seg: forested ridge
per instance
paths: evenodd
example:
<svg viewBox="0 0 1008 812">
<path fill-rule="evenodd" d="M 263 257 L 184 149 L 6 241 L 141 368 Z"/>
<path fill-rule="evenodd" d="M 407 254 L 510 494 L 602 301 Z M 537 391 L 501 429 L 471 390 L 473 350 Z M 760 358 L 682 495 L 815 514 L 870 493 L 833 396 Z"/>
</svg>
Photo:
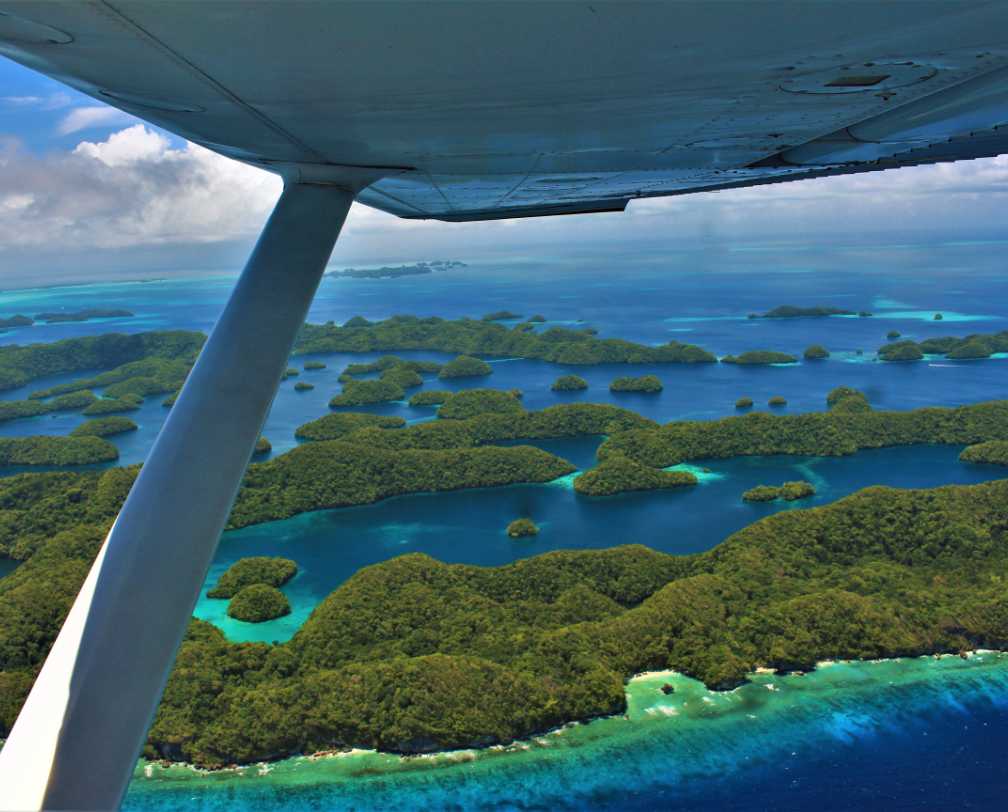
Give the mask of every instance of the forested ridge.
<svg viewBox="0 0 1008 812">
<path fill-rule="evenodd" d="M 757 666 L 806 670 L 822 659 L 904 656 L 1008 645 L 1008 537 L 1008 481 L 921 491 L 870 488 L 829 506 L 781 513 L 747 527 L 707 553 L 677 557 L 634 545 L 605 550 L 554 552 L 495 568 L 447 565 L 421 555 L 406 555 L 361 570 L 324 600 L 290 642 L 279 645 L 229 643 L 210 625 L 195 620 L 180 651 L 150 735 L 147 754 L 214 767 L 355 745 L 404 752 L 487 745 L 527 736 L 563 723 L 625 710 L 624 680 L 643 670 L 674 668 L 721 690 L 737 685 Z M 0 728 L 8 728 L 102 539 L 103 528 L 80 525 L 48 537 L 31 560 L 0 582 Z"/>
</svg>

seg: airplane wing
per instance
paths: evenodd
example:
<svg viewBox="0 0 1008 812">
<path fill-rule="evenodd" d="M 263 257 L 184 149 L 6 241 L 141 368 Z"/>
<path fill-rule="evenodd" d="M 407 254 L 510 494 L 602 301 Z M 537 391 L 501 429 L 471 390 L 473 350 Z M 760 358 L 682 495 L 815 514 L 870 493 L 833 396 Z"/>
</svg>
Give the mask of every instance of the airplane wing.
<svg viewBox="0 0 1008 812">
<path fill-rule="evenodd" d="M 303 180 L 325 176 L 327 167 L 397 168 L 357 195 L 360 202 L 403 217 L 457 221 L 620 210 L 631 200 L 997 155 L 1008 150 L 1008 3 L 952 0 L 909 2 L 603 2 L 240 2 L 0 0 L 0 53 L 218 153 Z"/>
</svg>

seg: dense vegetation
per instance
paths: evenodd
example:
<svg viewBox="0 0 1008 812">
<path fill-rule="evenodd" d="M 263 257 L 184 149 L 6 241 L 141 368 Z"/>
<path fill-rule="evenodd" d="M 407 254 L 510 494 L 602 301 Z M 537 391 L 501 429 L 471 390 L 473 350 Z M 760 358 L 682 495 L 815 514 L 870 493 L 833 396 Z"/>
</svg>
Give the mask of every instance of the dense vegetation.
<svg viewBox="0 0 1008 812">
<path fill-rule="evenodd" d="M 519 414 L 525 411 L 515 394 L 509 391 L 489 389 L 475 389 L 460 391 L 452 394 L 446 399 L 437 412 L 438 419 L 467 419 L 486 414 Z"/>
<path fill-rule="evenodd" d="M 262 455 L 270 453 L 272 450 L 272 446 L 269 440 L 264 436 L 260 436 L 257 440 L 253 449 L 253 455 Z"/>
<path fill-rule="evenodd" d="M 355 363 L 349 364 L 343 371 L 341 376 L 347 376 L 351 377 L 378 372 L 382 372 L 393 367 L 406 367 L 418 373 L 438 373 L 444 365 L 440 363 L 432 361 L 405 360 L 397 356 L 391 355 L 385 355 L 371 362 Z"/>
<path fill-rule="evenodd" d="M 959 459 L 964 462 L 991 464 L 1003 466 L 1008 466 L 1008 440 L 993 440 L 968 446 L 961 453 Z"/>
<path fill-rule="evenodd" d="M 551 386 L 551 391 L 580 391 L 588 389 L 588 384 L 585 379 L 577 375 L 570 374 L 560 376 L 555 380 Z"/>
<path fill-rule="evenodd" d="M 99 400 L 88 390 L 70 392 L 57 396 L 45 401 L 34 399 L 10 401 L 0 400 L 0 422 L 21 418 L 32 417 L 52 412 L 67 411 L 75 411 L 88 408 Z"/>
<path fill-rule="evenodd" d="M 0 347 L 0 390 L 16 388 L 36 379 L 52 375 L 96 369 L 107 369 L 147 358 L 178 359 L 193 359 L 206 338 L 200 333 L 180 331 L 156 331 L 129 335 L 113 333 L 96 336 L 68 339 L 50 343 L 23 346 L 11 345 Z M 87 389 L 99 385 L 85 380 L 73 389 Z M 57 395 L 72 389 L 50 392 Z"/>
<path fill-rule="evenodd" d="M 118 458 L 118 450 L 109 442 L 96 436 L 40 436 L 0 437 L 0 465 L 5 466 L 19 465 L 30 466 L 64 466 L 92 464 L 113 461 Z"/>
<path fill-rule="evenodd" d="M 659 378 L 654 375 L 643 375 L 645 376 L 634 377 L 626 376 L 617 378 L 612 381 L 609 388 L 611 392 L 618 393 L 658 393 L 663 390 L 663 386 Z"/>
<path fill-rule="evenodd" d="M 828 358 L 830 355 L 829 351 L 823 346 L 815 343 L 804 350 L 803 357 L 807 360 L 822 360 Z"/>
<path fill-rule="evenodd" d="M 330 399 L 329 406 L 333 408 L 347 406 L 357 406 L 404 399 L 405 395 L 403 387 L 393 381 L 381 379 L 370 379 L 366 380 L 352 380 L 344 384 L 341 393 Z"/>
<path fill-rule="evenodd" d="M 400 449 L 384 448 L 348 437 L 342 440 L 318 441 L 305 444 L 265 462 L 250 466 L 231 515 L 230 527 L 240 527 L 319 509 L 364 504 L 400 494 L 496 486 L 528 482 L 546 482 L 575 470 L 567 461 L 539 449 L 527 446 L 430 449 Z M 406 434 L 401 430 L 371 429 L 380 436 Z M 361 432 L 356 437 L 371 437 Z"/>
<path fill-rule="evenodd" d="M 795 356 L 782 352 L 766 350 L 754 350 L 735 355 L 727 355 L 721 358 L 722 363 L 742 365 L 763 365 L 796 363 L 798 360 Z"/>
<path fill-rule="evenodd" d="M 308 360 L 303 365 L 304 370 L 309 371 L 325 369 L 327 365 L 323 362 L 315 360 Z"/>
<path fill-rule="evenodd" d="M 617 454 L 609 456 L 594 468 L 577 477 L 574 481 L 575 491 L 580 494 L 592 496 L 608 496 L 626 492 L 675 488 L 696 485 L 698 481 L 694 474 L 686 471 L 663 471 L 648 466 Z"/>
<path fill-rule="evenodd" d="M 35 320 L 49 323 L 80 322 L 95 318 L 118 318 L 135 316 L 133 312 L 123 309 L 86 308 L 78 311 L 47 312 L 36 314 Z"/>
<path fill-rule="evenodd" d="M 299 392 L 310 391 L 314 389 L 314 384 L 308 383 L 303 381 L 299 381 L 294 384 L 294 390 Z"/>
<path fill-rule="evenodd" d="M 781 499 L 788 501 L 793 501 L 811 496 L 816 493 L 814 486 L 810 483 L 805 481 L 790 481 L 778 486 L 759 485 L 742 493 L 742 500 L 748 502 L 766 502 Z"/>
<path fill-rule="evenodd" d="M 122 416 L 108 416 L 88 420 L 74 428 L 71 432 L 71 436 L 85 436 L 106 437 L 137 430 L 138 426 L 134 421 Z"/>
<path fill-rule="evenodd" d="M 753 402 L 752 398 L 745 396 L 738 398 L 735 404 L 735 409 L 748 409 L 753 406 Z"/>
<path fill-rule="evenodd" d="M 895 340 L 901 337 L 901 333 L 896 330 L 891 330 L 887 332 L 886 338 L 890 340 Z"/>
<path fill-rule="evenodd" d="M 387 428 L 398 428 L 405 425 L 405 421 L 402 417 L 377 415 L 366 413 L 343 412 L 330 414 L 300 426 L 295 431 L 296 438 L 303 440 L 335 440 L 359 429 L 368 427 Z"/>
<path fill-rule="evenodd" d="M 525 518 L 518 518 L 509 523 L 506 529 L 507 535 L 512 538 L 521 538 L 535 536 L 540 532 L 538 527 L 531 519 Z"/>
<path fill-rule="evenodd" d="M 757 455 L 788 454 L 834 456 L 851 454 L 860 449 L 922 443 L 969 444 L 992 440 L 1008 440 L 1008 401 L 996 401 L 953 408 L 926 408 L 902 412 L 874 411 L 855 389 L 842 397 L 834 393 L 834 406 L 827 412 L 790 415 L 786 414 L 751 413 L 712 421 L 682 421 L 669 423 L 659 428 L 624 431 L 613 435 L 599 447 L 600 460 L 612 454 L 621 454 L 656 468 L 668 467 L 689 460 Z"/>
<path fill-rule="evenodd" d="M 782 396 L 777 395 L 775 396 L 771 396 L 768 400 L 768 404 L 772 407 L 782 407 L 787 405 L 787 400 Z"/>
<path fill-rule="evenodd" d="M 921 360 L 925 355 L 914 341 L 904 340 L 906 341 L 897 341 L 880 347 L 878 351 L 878 355 L 881 360 L 893 362 L 902 361 L 912 361 Z"/>
<path fill-rule="evenodd" d="M 497 322 L 470 319 L 446 320 L 434 317 L 395 316 L 384 321 L 374 323 L 352 319 L 341 327 L 332 323 L 304 326 L 296 346 L 298 352 L 366 352 L 400 350 L 428 350 L 458 354 L 537 359 L 566 364 L 638 363 L 710 363 L 718 360 L 712 354 L 696 346 L 674 342 L 654 347 L 616 339 L 598 339 L 589 331 L 554 327 L 539 333 L 516 328 L 511 329 Z M 538 321 L 542 318 L 534 317 L 529 321 Z"/>
<path fill-rule="evenodd" d="M 227 616 L 242 621 L 255 623 L 271 620 L 291 613 L 290 603 L 285 595 L 277 588 L 266 584 L 258 583 L 242 588 L 230 601 L 227 608 Z"/>
<path fill-rule="evenodd" d="M 919 360 L 926 355 L 943 355 L 952 359 L 980 359 L 987 358 L 996 353 L 1008 352 L 1008 330 L 992 334 L 972 334 L 964 337 L 950 336 L 936 337 L 917 342 L 907 340 L 885 345 L 878 350 L 879 358 L 888 361 Z"/>
<path fill-rule="evenodd" d="M 634 546 L 595 551 L 558 551 L 495 568 L 444 564 L 413 554 L 362 569 L 327 598 L 288 644 L 230 644 L 210 625 L 195 620 L 181 648 L 150 734 L 147 754 L 213 767 L 351 746 L 406 752 L 491 745 L 546 730 L 565 722 L 625 711 L 624 681 L 639 671 L 674 668 L 718 689 L 735 687 L 757 666 L 806 671 L 821 659 L 890 657 L 1008 646 L 1008 606 L 1002 577 L 1008 562 L 1008 481 L 914 492 L 873 487 L 824 508 L 783 512 L 746 528 L 705 554 L 677 557 Z M 0 732 L 9 727 L 101 540 L 101 531 L 79 526 L 48 538 L 34 558 L 0 582 Z"/>
<path fill-rule="evenodd" d="M 437 406 L 445 402 L 453 393 L 447 390 L 426 390 L 415 393 L 411 396 L 408 402 L 409 407 Z"/>
<path fill-rule="evenodd" d="M 443 366 L 437 376 L 442 379 L 448 379 L 470 377 L 479 377 L 488 375 L 492 373 L 492 367 L 480 359 L 465 355 L 460 355 Z"/>
<path fill-rule="evenodd" d="M 506 310 L 501 310 L 489 313 L 483 316 L 481 320 L 488 322 L 504 320 L 511 320 L 520 319 L 522 315 Z"/>
<path fill-rule="evenodd" d="M 810 307 L 802 307 L 790 305 L 782 305 L 762 314 L 750 314 L 749 319 L 766 318 L 770 319 L 777 318 L 820 317 L 839 315 L 855 315 L 854 311 L 831 307 L 816 306 Z"/>
<path fill-rule="evenodd" d="M 256 584 L 263 584 L 275 587 L 280 587 L 292 579 L 298 571 L 296 563 L 290 559 L 279 557 L 258 556 L 239 559 L 222 574 L 213 588 L 208 591 L 207 597 L 217 599 L 229 599 L 246 587 Z"/>
<path fill-rule="evenodd" d="M 347 441 L 366 445 L 391 449 L 443 449 L 471 447 L 503 441 L 587 436 L 620 432 L 633 428 L 656 427 L 655 423 L 628 410 L 605 404 L 563 404 L 532 412 L 520 410 L 503 413 L 482 414 L 468 419 L 443 419 L 415 424 L 400 430 L 363 429 L 347 437 Z"/>
</svg>

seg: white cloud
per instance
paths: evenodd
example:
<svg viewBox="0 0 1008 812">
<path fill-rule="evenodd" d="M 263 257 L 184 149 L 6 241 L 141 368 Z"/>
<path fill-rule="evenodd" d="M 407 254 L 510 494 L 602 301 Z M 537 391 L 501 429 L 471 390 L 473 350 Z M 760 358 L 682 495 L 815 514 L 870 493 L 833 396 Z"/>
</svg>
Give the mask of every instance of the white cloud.
<svg viewBox="0 0 1008 812">
<path fill-rule="evenodd" d="M 60 134 L 65 135 L 95 127 L 112 126 L 134 120 L 132 116 L 116 108 L 102 105 L 75 108 L 63 117 L 57 128 Z"/>
<path fill-rule="evenodd" d="M 72 100 L 68 94 L 61 92 L 57 92 L 46 96 L 31 95 L 23 96 L 12 96 L 0 97 L 0 102 L 9 107 L 28 109 L 34 109 L 42 111 L 50 111 L 63 108 L 71 104 Z"/>
<path fill-rule="evenodd" d="M 215 243 L 248 238 L 260 229 L 282 186 L 275 176 L 222 157 L 191 143 L 175 149 L 166 138 L 140 124 L 112 134 L 101 142 L 82 141 L 72 152 L 39 157 L 21 151 L 15 143 L 0 144 L 0 164 L 6 167 L 0 178 L 0 201 L 15 201 L 19 204 L 0 207 L 0 247 L 84 252 L 91 248 L 114 249 L 150 245 Z"/>
<path fill-rule="evenodd" d="M 617 256 L 628 248 L 661 251 L 702 240 L 719 244 L 763 238 L 807 241 L 907 229 L 932 235 L 964 233 L 978 228 L 999 229 L 1008 194 L 1008 156 L 990 159 L 662 199 L 635 201 L 626 213 L 462 224 L 402 220 L 366 207 L 354 206 L 337 249 L 335 263 L 396 262 L 436 257 L 468 260 L 584 254 Z M 112 271 L 138 276 L 149 269 L 240 267 L 282 187 L 277 177 L 188 143 L 180 146 L 140 123 L 98 140 L 81 140 L 72 151 L 40 155 L 23 149 L 15 139 L 0 137 L 0 283 L 10 284 L 16 275 L 38 275 L 34 269 L 92 279 Z"/>
</svg>

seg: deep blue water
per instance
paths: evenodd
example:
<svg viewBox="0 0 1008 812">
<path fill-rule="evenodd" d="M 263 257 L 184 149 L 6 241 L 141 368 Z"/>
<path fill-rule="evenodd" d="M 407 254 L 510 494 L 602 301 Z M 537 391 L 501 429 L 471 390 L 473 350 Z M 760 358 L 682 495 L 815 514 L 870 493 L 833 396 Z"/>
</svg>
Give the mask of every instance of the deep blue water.
<svg viewBox="0 0 1008 812">
<path fill-rule="evenodd" d="M 1008 359 L 881 364 L 873 356 L 892 328 L 909 338 L 1008 330 L 1008 287 L 1002 267 L 1006 242 L 872 246 L 740 245 L 671 252 L 661 261 L 633 259 L 589 265 L 529 261 L 390 280 L 325 280 L 309 317 L 313 321 L 409 314 L 477 317 L 494 310 L 544 314 L 551 324 L 593 326 L 601 334 L 649 343 L 691 341 L 721 355 L 762 347 L 799 354 L 808 344 L 823 343 L 834 355 L 829 361 L 766 369 L 726 365 L 634 367 L 633 374 L 655 372 L 666 384 L 660 396 L 609 395 L 608 382 L 628 367 L 565 367 L 532 361 L 493 359 L 494 374 L 484 381 L 426 382 L 427 388 L 520 387 L 529 410 L 568 400 L 618 403 L 660 421 L 727 416 L 743 394 L 762 404 L 773 394 L 787 397 L 789 412 L 820 410 L 829 389 L 841 384 L 863 389 L 876 408 L 900 409 L 979 402 L 1008 395 Z M 1008 684 L 1000 672 L 974 680 L 968 696 L 955 694 L 955 676 L 941 690 L 910 685 L 886 694 L 885 680 L 863 695 L 844 685 L 811 710 L 776 714 L 771 730 L 752 740 L 737 726 L 697 738 L 678 738 L 674 727 L 655 737 L 605 738 L 600 755 L 572 749 L 561 765 L 536 750 L 531 756 L 502 755 L 490 768 L 463 768 L 401 783 L 382 766 L 354 772 L 352 784 L 340 784 L 314 763 L 295 767 L 301 783 L 244 791 L 227 782 L 137 788 L 132 808 L 284 809 L 361 808 L 607 808 L 612 809 L 989 808 L 1005 788 L 996 766 L 1008 746 Z M 771 511 L 827 503 L 872 483 L 914 488 L 981 481 L 999 475 L 998 469 L 960 464 L 956 447 L 918 446 L 829 459 L 780 457 L 708 462 L 711 472 L 696 489 L 599 499 L 578 498 L 566 483 L 403 497 L 357 508 L 320 512 L 224 534 L 208 583 L 239 556 L 281 553 L 297 560 L 302 572 L 285 588 L 296 610 L 290 617 L 258 626 L 226 620 L 223 601 L 200 600 L 196 613 L 219 623 L 233 639 L 286 639 L 323 596 L 361 567 L 407 552 L 424 552 L 446 561 L 493 565 L 550 550 L 639 542 L 671 553 L 703 550 Z M 137 313 L 134 318 L 39 326 L 0 333 L 0 343 L 25 343 L 118 330 L 209 329 L 234 279 L 219 277 L 0 292 L 0 317 L 57 308 L 122 307 Z M 278 454 L 294 445 L 293 428 L 325 413 L 343 365 L 375 355 L 326 355 L 327 368 L 283 383 L 263 431 Z M 157 396 L 129 415 L 141 428 L 113 439 L 125 464 L 143 460 L 167 412 Z M 798 478 L 815 481 L 818 495 L 801 505 L 745 505 L 738 498 L 750 486 Z M 748 320 L 746 314 L 787 303 L 871 310 L 871 318 Z M 0 424 L 0 436 L 67 432 L 85 418 L 65 413 Z M 819 729 L 850 704 L 873 704 L 862 732 L 823 737 Z M 596 440 L 542 442 L 580 468 L 592 465 Z M 531 515 L 543 530 L 534 540 L 510 541 L 503 529 L 517 515 Z M 548 390 L 553 378 L 571 370 L 589 380 L 588 392 L 562 396 Z M 413 420 L 431 419 L 433 411 L 396 403 L 371 408 Z M 74 375 L 37 381 L 2 397 L 16 399 Z M 294 393 L 296 379 L 316 383 L 312 392 Z M 410 357 L 445 358 L 433 353 L 401 353 Z"/>
</svg>

